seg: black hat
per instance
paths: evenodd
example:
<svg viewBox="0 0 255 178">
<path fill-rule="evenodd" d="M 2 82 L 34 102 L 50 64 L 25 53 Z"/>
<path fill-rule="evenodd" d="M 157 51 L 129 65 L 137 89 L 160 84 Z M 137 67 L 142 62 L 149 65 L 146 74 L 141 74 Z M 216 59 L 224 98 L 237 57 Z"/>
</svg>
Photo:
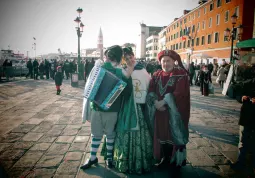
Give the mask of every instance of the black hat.
<svg viewBox="0 0 255 178">
<path fill-rule="evenodd" d="M 123 48 L 124 55 L 134 55 L 133 51 L 131 47 L 127 47 Z"/>
<path fill-rule="evenodd" d="M 123 52 L 122 48 L 118 45 L 115 45 L 110 47 L 104 52 L 106 53 L 104 53 L 107 58 L 112 61 L 117 61 L 115 62 L 120 63 L 122 58 Z"/>
</svg>

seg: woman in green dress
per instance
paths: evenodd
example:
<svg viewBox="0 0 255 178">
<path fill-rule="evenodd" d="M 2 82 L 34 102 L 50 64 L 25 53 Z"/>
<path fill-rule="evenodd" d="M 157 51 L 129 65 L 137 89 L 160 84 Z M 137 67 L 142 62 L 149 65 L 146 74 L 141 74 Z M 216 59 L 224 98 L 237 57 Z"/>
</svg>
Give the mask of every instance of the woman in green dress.
<svg viewBox="0 0 255 178">
<path fill-rule="evenodd" d="M 129 89 L 134 89 L 130 96 L 124 96 L 121 108 L 119 114 L 118 121 L 116 127 L 116 136 L 114 146 L 114 160 L 116 169 L 121 172 L 142 174 L 142 173 L 150 171 L 153 164 L 153 144 L 151 132 L 149 129 L 149 125 L 147 119 L 148 118 L 145 114 L 145 102 L 148 88 L 151 77 L 150 76 L 142 65 L 136 62 L 134 70 L 128 82 Z M 124 56 L 124 60 L 134 60 L 134 54 L 131 48 L 123 48 Z"/>
</svg>

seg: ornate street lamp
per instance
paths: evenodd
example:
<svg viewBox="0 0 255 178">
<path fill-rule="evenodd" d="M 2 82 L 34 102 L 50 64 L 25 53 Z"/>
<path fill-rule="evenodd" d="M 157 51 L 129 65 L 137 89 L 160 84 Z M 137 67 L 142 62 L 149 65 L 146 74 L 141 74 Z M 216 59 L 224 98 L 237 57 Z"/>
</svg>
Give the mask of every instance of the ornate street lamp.
<svg viewBox="0 0 255 178">
<path fill-rule="evenodd" d="M 235 27 L 235 26 L 237 22 L 237 17 L 239 17 L 235 14 L 234 13 L 231 17 L 231 22 L 233 26 L 232 25 L 232 29 L 231 31 L 228 27 L 224 32 L 224 36 L 229 42 L 231 39 L 231 45 L 230 60 L 231 63 L 234 63 L 233 58 L 233 43 L 236 37 L 237 31 L 238 28 L 238 38 L 240 41 L 243 31 L 242 25 L 241 25 L 237 27 Z"/>
<path fill-rule="evenodd" d="M 77 68 L 78 76 L 79 80 L 83 79 L 83 68 L 81 64 L 80 49 L 80 39 L 82 36 L 83 29 L 84 25 L 81 21 L 81 16 L 79 15 L 83 12 L 82 8 L 79 7 L 76 11 L 78 12 L 79 16 L 74 20 L 77 24 L 76 31 L 77 31 L 78 41 L 78 63 Z"/>
</svg>

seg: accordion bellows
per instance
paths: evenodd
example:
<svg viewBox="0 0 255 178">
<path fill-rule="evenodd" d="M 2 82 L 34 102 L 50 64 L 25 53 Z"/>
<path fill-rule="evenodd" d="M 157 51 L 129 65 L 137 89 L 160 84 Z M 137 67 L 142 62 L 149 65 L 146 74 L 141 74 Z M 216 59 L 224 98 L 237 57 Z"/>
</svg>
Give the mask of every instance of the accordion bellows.
<svg viewBox="0 0 255 178">
<path fill-rule="evenodd" d="M 127 84 L 116 76 L 110 72 L 99 66 L 95 66 L 91 72 L 90 76 L 87 83 L 86 84 L 84 93 L 84 97 L 97 104 L 100 108 L 104 110 L 108 110 L 124 89 L 125 88 Z"/>
</svg>

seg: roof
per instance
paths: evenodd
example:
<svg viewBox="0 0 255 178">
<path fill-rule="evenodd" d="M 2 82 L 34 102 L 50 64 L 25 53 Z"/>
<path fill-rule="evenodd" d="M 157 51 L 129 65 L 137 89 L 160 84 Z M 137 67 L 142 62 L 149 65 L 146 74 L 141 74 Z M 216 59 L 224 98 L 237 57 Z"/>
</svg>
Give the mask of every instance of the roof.
<svg viewBox="0 0 255 178">
<path fill-rule="evenodd" d="M 237 43 L 236 46 L 239 48 L 255 48 L 255 38 L 253 38 L 248 40 L 242 41 Z"/>
</svg>

